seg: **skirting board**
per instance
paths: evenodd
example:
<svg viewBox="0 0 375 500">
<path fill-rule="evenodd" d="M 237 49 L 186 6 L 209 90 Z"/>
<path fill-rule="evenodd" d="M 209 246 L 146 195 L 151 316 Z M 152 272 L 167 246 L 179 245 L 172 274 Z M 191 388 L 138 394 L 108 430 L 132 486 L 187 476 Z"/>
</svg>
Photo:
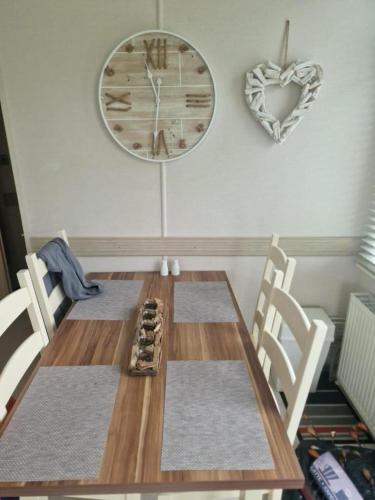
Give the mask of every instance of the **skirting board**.
<svg viewBox="0 0 375 500">
<path fill-rule="evenodd" d="M 104 256 L 108 257 L 123 256 L 161 256 L 165 255 L 182 256 L 263 256 L 267 255 L 271 237 L 212 237 L 208 238 L 196 237 L 69 237 L 70 244 L 76 255 L 84 257 L 97 257 Z M 353 256 L 358 254 L 361 238 L 357 237 L 285 237 L 280 239 L 280 244 L 289 256 Z M 36 251 L 51 238 L 47 237 L 31 237 L 30 246 L 32 250 Z"/>
</svg>

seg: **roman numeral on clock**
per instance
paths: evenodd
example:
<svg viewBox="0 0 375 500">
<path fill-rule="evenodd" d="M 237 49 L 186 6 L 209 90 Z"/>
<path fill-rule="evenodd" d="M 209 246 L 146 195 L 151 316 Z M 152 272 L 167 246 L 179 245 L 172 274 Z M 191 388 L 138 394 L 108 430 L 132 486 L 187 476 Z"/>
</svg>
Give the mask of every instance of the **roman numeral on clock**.
<svg viewBox="0 0 375 500">
<path fill-rule="evenodd" d="M 154 135 L 152 135 L 152 154 L 155 156 L 159 156 L 162 149 L 163 148 L 168 157 L 169 155 L 169 151 L 167 146 L 163 129 L 162 129 L 158 131 L 158 132 L 156 140 Z"/>
<path fill-rule="evenodd" d="M 146 64 L 150 64 L 154 69 L 167 69 L 167 40 L 157 38 L 155 44 L 155 38 L 149 41 L 143 40 L 146 52 Z"/>
<path fill-rule="evenodd" d="M 109 111 L 120 111 L 125 112 L 130 110 L 131 108 L 131 102 L 128 100 L 130 95 L 130 92 L 126 92 L 118 96 L 115 96 L 107 92 L 106 91 L 105 95 L 108 99 L 109 100 L 105 103 L 106 105 L 106 110 Z"/>
<path fill-rule="evenodd" d="M 188 93 L 190 94 L 186 94 L 186 107 L 189 108 L 209 108 L 211 105 L 211 94 L 209 93 Z"/>
</svg>

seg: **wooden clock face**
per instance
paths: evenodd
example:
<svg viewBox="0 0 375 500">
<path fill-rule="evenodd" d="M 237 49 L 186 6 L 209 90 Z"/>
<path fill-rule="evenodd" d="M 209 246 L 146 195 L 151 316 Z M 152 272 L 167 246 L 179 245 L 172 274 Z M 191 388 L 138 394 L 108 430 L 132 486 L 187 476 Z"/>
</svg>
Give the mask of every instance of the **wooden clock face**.
<svg viewBox="0 0 375 500">
<path fill-rule="evenodd" d="M 208 132 L 213 116 L 215 104 L 215 91 L 214 82 L 209 68 L 203 57 L 190 43 L 178 36 L 168 32 L 158 30 L 139 33 L 125 40 L 111 53 L 105 64 L 100 78 L 99 95 L 101 113 L 107 128 L 115 140 L 130 153 L 145 160 L 157 162 L 174 160 L 185 155 L 196 147 Z"/>
</svg>

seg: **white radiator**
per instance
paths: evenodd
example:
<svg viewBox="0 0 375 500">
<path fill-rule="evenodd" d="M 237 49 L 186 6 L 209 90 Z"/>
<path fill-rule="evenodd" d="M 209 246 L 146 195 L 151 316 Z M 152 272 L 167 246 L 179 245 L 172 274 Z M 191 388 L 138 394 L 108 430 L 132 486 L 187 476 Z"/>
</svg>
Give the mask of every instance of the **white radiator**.
<svg viewBox="0 0 375 500">
<path fill-rule="evenodd" d="M 338 370 L 338 383 L 363 421 L 368 427 L 373 436 L 375 436 L 375 297 L 367 293 L 355 293 L 351 294 Z"/>
</svg>

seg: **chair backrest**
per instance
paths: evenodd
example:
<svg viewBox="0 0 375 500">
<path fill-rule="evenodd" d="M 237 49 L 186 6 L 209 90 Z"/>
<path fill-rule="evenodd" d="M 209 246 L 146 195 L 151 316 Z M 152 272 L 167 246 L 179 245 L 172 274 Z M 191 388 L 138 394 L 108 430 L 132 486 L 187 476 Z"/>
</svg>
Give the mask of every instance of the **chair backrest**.
<svg viewBox="0 0 375 500">
<path fill-rule="evenodd" d="M 258 353 L 259 360 L 264 365 L 269 362 L 280 383 L 287 402 L 287 406 L 283 418 L 290 442 L 294 441 L 320 356 L 327 330 L 327 325 L 322 321 L 315 320 L 310 322 L 303 310 L 294 298 L 279 287 L 282 280 L 280 272 L 276 271 L 272 280 L 272 288 L 270 294 L 268 312 L 264 322 L 259 342 Z M 273 307 L 286 323 L 295 338 L 301 353 L 300 360 L 297 368 L 295 371 L 284 348 L 278 339 L 275 330 Z M 268 373 L 264 374 L 268 379 Z"/>
<path fill-rule="evenodd" d="M 34 359 L 44 346 L 48 344 L 49 340 L 43 321 L 35 293 L 33 288 L 29 271 L 25 270 L 21 270 L 17 274 L 21 288 L 7 296 L 0 301 L 0 338 L 7 329 L 21 314 L 26 308 L 28 312 L 34 333 L 27 338 L 16 350 L 9 359 L 0 375 L 0 422 L 6 417 L 6 405 L 22 378 Z"/>
<path fill-rule="evenodd" d="M 57 327 L 55 316 L 56 312 L 62 305 L 66 299 L 65 293 L 61 283 L 56 284 L 48 294 L 44 279 L 48 272 L 47 266 L 43 260 L 37 257 L 36 252 L 26 255 L 27 266 L 30 272 L 31 278 L 35 291 L 47 332 L 50 339 L 53 337 Z M 55 236 L 61 238 L 68 244 L 69 244 L 66 232 L 65 230 L 60 230 Z"/>
<path fill-rule="evenodd" d="M 251 332 L 251 337 L 255 347 L 258 348 L 259 336 L 267 311 L 267 307 L 269 296 L 271 289 L 271 282 L 274 270 L 279 270 L 282 274 L 282 280 L 280 286 L 284 291 L 289 292 L 294 274 L 296 263 L 295 259 L 289 258 L 279 245 L 279 235 L 273 233 L 271 243 L 266 261 L 255 310 Z M 279 332 L 281 324 L 281 317 L 276 313 L 274 317 L 275 327 L 275 331 Z"/>
</svg>

